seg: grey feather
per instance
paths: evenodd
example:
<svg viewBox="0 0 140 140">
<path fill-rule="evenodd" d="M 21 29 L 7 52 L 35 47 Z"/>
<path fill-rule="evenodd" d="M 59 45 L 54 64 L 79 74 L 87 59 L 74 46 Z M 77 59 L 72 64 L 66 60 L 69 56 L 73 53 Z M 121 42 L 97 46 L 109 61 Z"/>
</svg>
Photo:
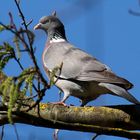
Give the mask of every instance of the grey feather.
<svg viewBox="0 0 140 140">
<path fill-rule="evenodd" d="M 140 102 L 126 90 L 125 89 L 115 85 L 108 83 L 99 83 L 99 85 L 106 88 L 112 92 L 112 93 L 116 94 L 116 95 L 124 98 L 131 102 L 136 104 L 140 104 Z"/>
<path fill-rule="evenodd" d="M 50 44 L 50 46 L 47 50 L 44 55 L 44 62 L 46 66 L 49 70 L 51 70 L 62 63 L 63 63 L 62 71 L 61 72 L 61 76 L 60 73 L 56 74 L 58 76 L 65 79 L 72 79 L 80 81 L 95 81 L 109 83 L 119 84 L 126 88 L 126 89 L 130 89 L 127 87 L 131 87 L 131 83 L 130 83 L 126 80 L 122 78 L 117 76 L 112 72 L 110 68 L 109 68 L 104 64 L 103 64 L 93 57 L 81 50 L 73 47 L 72 45 L 67 42 L 63 42 L 59 43 L 54 43 Z"/>
</svg>

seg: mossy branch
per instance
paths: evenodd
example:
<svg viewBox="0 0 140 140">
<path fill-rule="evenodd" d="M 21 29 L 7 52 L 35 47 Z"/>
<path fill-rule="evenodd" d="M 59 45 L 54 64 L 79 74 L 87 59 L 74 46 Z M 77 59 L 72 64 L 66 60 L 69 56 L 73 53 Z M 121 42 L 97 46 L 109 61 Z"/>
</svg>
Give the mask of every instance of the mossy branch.
<svg viewBox="0 0 140 140">
<path fill-rule="evenodd" d="M 140 133 L 129 130 L 140 130 L 140 119 L 139 121 L 140 113 L 140 106 L 132 105 L 115 106 L 109 107 L 76 107 L 72 106 L 68 107 L 65 107 L 61 105 L 47 104 L 41 104 L 40 107 L 40 113 L 41 117 L 38 116 L 37 109 L 30 110 L 29 112 L 19 111 L 13 111 L 12 116 L 14 122 L 28 124 L 36 126 L 54 128 L 79 131 L 88 132 L 94 132 L 100 134 L 111 135 L 129 138 L 135 138 L 140 139 Z M 7 112 L 7 107 L 0 106 L 0 125 L 6 124 L 8 123 Z"/>
<path fill-rule="evenodd" d="M 66 107 L 61 105 L 48 104 L 40 103 L 40 111 L 38 115 L 38 110 L 37 106 L 36 106 L 27 112 L 24 110 L 26 110 L 26 106 L 25 106 L 17 102 L 16 102 L 11 111 L 12 113 L 10 114 L 12 118 L 12 121 L 16 123 L 22 123 L 29 124 L 42 127 L 57 128 L 62 129 L 79 131 L 88 132 L 94 132 L 100 134 L 111 135 L 129 138 L 135 138 L 140 139 L 140 133 L 136 132 L 132 132 L 131 130 L 140 130 L 140 105 L 122 105 L 118 106 L 102 107 L 80 107 L 70 106 Z M 0 125 L 3 125 L 9 123 L 8 112 L 9 107 L 8 104 L 1 104 L 0 107 Z M 29 99 L 26 95 L 23 99 L 22 103 L 28 105 L 32 105 L 36 103 L 32 100 L 28 100 L 26 103 L 26 98 Z M 0 72 L 0 84 L 4 81 L 5 81 L 7 77 L 4 73 Z M 4 98 L 11 95 L 6 94 Z M 16 108 L 20 105 L 20 110 Z"/>
</svg>

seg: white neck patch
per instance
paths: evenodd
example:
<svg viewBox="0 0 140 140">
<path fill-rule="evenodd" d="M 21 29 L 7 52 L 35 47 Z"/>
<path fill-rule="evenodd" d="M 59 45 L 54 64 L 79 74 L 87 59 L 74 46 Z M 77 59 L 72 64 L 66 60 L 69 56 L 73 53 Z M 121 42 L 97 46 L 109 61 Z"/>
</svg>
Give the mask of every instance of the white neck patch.
<svg viewBox="0 0 140 140">
<path fill-rule="evenodd" d="M 65 39 L 61 38 L 52 38 L 50 41 L 50 43 L 55 43 L 67 41 Z"/>
</svg>

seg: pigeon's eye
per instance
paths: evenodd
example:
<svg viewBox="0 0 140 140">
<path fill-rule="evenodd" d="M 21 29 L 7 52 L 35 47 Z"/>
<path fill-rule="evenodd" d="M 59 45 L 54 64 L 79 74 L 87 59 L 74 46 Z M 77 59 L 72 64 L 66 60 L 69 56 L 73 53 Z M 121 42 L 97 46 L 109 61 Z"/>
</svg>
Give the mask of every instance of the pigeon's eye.
<svg viewBox="0 0 140 140">
<path fill-rule="evenodd" d="M 44 20 L 40 22 L 43 24 L 49 23 L 49 22 L 48 18 L 47 20 Z"/>
</svg>

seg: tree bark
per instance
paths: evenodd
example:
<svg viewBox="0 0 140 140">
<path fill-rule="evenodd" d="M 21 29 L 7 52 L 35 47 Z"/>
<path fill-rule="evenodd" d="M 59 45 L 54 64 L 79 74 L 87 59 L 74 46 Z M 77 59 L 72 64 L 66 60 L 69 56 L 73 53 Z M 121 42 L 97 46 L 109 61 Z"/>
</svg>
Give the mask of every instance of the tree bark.
<svg viewBox="0 0 140 140">
<path fill-rule="evenodd" d="M 94 132 L 100 134 L 112 135 L 117 136 L 129 138 L 135 138 L 140 139 L 140 133 L 129 131 L 132 130 L 140 130 L 140 106 L 138 105 L 123 105 L 119 106 L 103 107 L 82 107 L 68 106 L 66 107 L 61 105 L 47 104 L 42 104 L 41 102 L 40 109 L 40 115 L 39 115 L 36 107 L 28 112 L 20 111 L 13 111 L 13 115 L 12 115 L 14 123 L 21 123 L 28 124 L 36 126 L 54 128 L 79 131 L 88 132 Z M 5 106 L 1 106 L 0 109 L 0 125 L 3 125 L 8 123 L 7 112 L 7 107 Z"/>
</svg>

